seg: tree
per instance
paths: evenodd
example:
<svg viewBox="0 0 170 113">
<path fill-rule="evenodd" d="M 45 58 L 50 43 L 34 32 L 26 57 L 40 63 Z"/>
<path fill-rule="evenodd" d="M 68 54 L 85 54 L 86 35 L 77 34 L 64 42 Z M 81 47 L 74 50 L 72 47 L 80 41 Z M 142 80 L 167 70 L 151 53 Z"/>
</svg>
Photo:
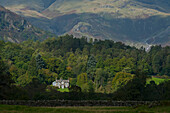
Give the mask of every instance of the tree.
<svg viewBox="0 0 170 113">
<path fill-rule="evenodd" d="M 1 58 L 0 56 L 0 97 L 1 101 L 3 99 L 7 99 L 11 98 L 9 97 L 11 92 L 10 91 L 12 87 L 12 85 L 11 85 L 13 82 L 11 78 L 11 76 L 8 70 L 8 67 L 5 63 Z"/>
<path fill-rule="evenodd" d="M 31 82 L 24 87 L 24 88 L 27 92 L 30 98 L 33 99 L 39 99 L 35 96 L 40 96 L 41 94 L 45 92 L 46 88 L 47 85 L 39 81 L 39 79 L 35 78 L 33 78 L 32 82 Z"/>
<path fill-rule="evenodd" d="M 51 85 L 53 81 L 55 81 L 58 75 L 59 74 L 53 73 L 55 72 L 50 72 L 50 70 L 48 69 L 42 69 L 40 70 L 39 71 L 38 78 L 42 84 L 43 83 L 44 83 L 48 85 Z"/>
<path fill-rule="evenodd" d="M 112 81 L 112 86 L 114 90 L 115 91 L 120 88 L 124 86 L 131 80 L 132 80 L 134 75 L 129 73 L 123 72 L 120 72 L 116 73 L 116 74 Z"/>
<path fill-rule="evenodd" d="M 170 76 L 170 55 L 168 55 L 166 60 L 166 64 L 164 68 L 164 74 L 168 74 L 166 75 Z"/>
<path fill-rule="evenodd" d="M 128 59 L 125 57 L 122 58 L 118 61 L 117 66 L 119 67 L 119 71 L 121 71 L 128 67 L 130 70 L 130 72 L 134 70 L 135 65 L 134 64 L 134 59 L 132 58 L 128 58 Z"/>
<path fill-rule="evenodd" d="M 92 80 L 91 79 L 88 83 L 88 92 L 93 93 L 94 91 L 94 84 Z"/>
<path fill-rule="evenodd" d="M 81 88 L 79 86 L 71 85 L 73 86 L 69 87 L 69 92 L 81 92 Z"/>
<path fill-rule="evenodd" d="M 158 87 L 160 95 L 161 100 L 170 100 L 170 80 L 166 81 L 158 85 Z"/>
<path fill-rule="evenodd" d="M 124 86 L 119 88 L 115 93 L 114 91 L 113 98 L 115 100 L 144 100 L 145 98 L 145 93 L 146 79 L 147 77 L 145 73 L 140 70 L 136 70 L 135 75 L 133 78 L 134 79 L 129 80 Z"/>
<path fill-rule="evenodd" d="M 77 85 L 81 87 L 83 85 L 86 83 L 87 83 L 88 79 L 87 81 L 87 74 L 85 73 L 83 73 L 77 76 Z"/>
<path fill-rule="evenodd" d="M 80 88 L 81 86 L 81 88 L 83 92 L 87 92 L 88 87 L 87 84 L 87 80 L 88 82 L 87 78 L 87 74 L 85 73 L 83 73 L 77 76 L 77 83 L 76 83 Z"/>
<path fill-rule="evenodd" d="M 32 83 L 32 79 L 35 77 L 28 75 L 30 74 L 26 73 L 22 75 L 20 75 L 17 79 L 17 84 L 23 87 L 30 83 L 31 81 Z"/>
<path fill-rule="evenodd" d="M 95 90 L 97 90 L 100 86 L 104 86 L 105 79 L 106 81 L 107 79 L 107 74 L 103 69 L 99 68 L 97 69 L 96 70 L 95 84 Z"/>
<path fill-rule="evenodd" d="M 160 100 L 161 96 L 159 92 L 158 86 L 156 85 L 154 81 L 150 81 L 150 82 L 151 83 L 146 85 L 144 94 L 145 96 L 145 100 Z"/>
<path fill-rule="evenodd" d="M 96 64 L 97 63 L 93 55 L 91 55 L 88 57 L 87 66 L 87 74 L 89 79 L 93 81 L 94 81 L 95 76 Z"/>
<path fill-rule="evenodd" d="M 47 59 L 46 63 L 47 61 L 47 68 L 51 71 L 57 73 L 59 73 L 59 67 L 62 62 L 62 60 L 55 58 L 51 58 Z"/>
<path fill-rule="evenodd" d="M 96 65 L 97 68 L 104 68 L 104 62 L 102 57 L 100 57 Z"/>
<path fill-rule="evenodd" d="M 37 64 L 36 66 L 36 61 L 35 57 L 32 57 L 31 60 L 28 65 L 28 70 L 27 71 L 28 75 L 33 77 L 37 77 L 38 73 Z"/>
<path fill-rule="evenodd" d="M 68 59 L 67 58 L 68 66 L 73 67 L 75 67 L 77 58 L 76 57 L 74 54 L 75 53 L 70 53 Z"/>
<path fill-rule="evenodd" d="M 45 63 L 40 54 L 39 53 L 36 57 L 36 63 L 37 69 L 40 69 L 45 68 Z"/>
<path fill-rule="evenodd" d="M 152 62 L 153 68 L 154 73 L 159 73 L 161 68 L 161 56 L 158 52 L 153 58 Z"/>
<path fill-rule="evenodd" d="M 66 64 L 64 63 L 62 63 L 59 68 L 59 73 L 57 78 L 61 79 L 59 78 L 66 79 L 71 78 L 75 77 L 75 76 L 72 70 L 71 71 L 71 67 L 66 67 Z"/>
</svg>

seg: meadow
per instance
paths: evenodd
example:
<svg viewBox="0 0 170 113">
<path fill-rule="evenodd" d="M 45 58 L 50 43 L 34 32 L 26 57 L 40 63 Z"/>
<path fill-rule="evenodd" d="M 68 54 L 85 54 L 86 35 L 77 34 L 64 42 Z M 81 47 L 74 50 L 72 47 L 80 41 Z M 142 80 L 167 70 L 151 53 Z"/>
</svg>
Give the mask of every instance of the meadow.
<svg viewBox="0 0 170 113">
<path fill-rule="evenodd" d="M 146 106 L 140 106 L 135 108 L 129 107 L 111 107 L 113 106 L 107 107 L 102 107 L 98 106 L 90 107 L 89 106 L 83 107 L 36 107 L 13 105 L 0 105 L 0 112 L 3 113 L 97 113 L 109 113 L 113 112 L 116 113 L 169 113 L 170 111 L 170 107 L 168 106 L 160 106 L 149 108 Z"/>
<path fill-rule="evenodd" d="M 61 88 L 56 91 L 65 92 L 69 92 L 69 89 L 68 88 L 64 88 L 64 89 Z"/>
<path fill-rule="evenodd" d="M 147 84 L 149 84 L 151 80 L 152 81 L 153 81 L 158 85 L 163 82 L 169 80 L 170 80 L 170 79 L 166 79 L 162 78 L 153 77 L 149 79 L 147 79 Z"/>
</svg>

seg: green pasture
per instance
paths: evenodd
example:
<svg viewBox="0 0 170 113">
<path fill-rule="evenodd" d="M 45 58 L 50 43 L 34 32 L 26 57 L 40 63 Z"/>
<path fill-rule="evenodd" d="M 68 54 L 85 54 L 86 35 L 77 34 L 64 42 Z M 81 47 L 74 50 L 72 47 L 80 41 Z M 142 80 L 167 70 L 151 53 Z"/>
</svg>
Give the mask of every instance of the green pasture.
<svg viewBox="0 0 170 113">
<path fill-rule="evenodd" d="M 126 107 L 31 107 L 27 106 L 11 105 L 0 105 L 0 113 L 114 113 L 112 112 L 117 113 L 170 113 L 170 107 L 168 106 L 159 106 L 151 108 L 149 108 L 145 106 L 137 107 L 138 108 Z"/>
<path fill-rule="evenodd" d="M 149 79 L 147 79 L 147 84 L 151 83 L 149 82 L 152 81 L 156 81 L 154 82 L 158 85 L 163 82 L 167 80 L 170 80 L 170 79 L 166 79 L 153 77 Z"/>
<path fill-rule="evenodd" d="M 69 92 L 69 89 L 67 88 L 63 88 L 65 89 L 59 88 L 61 89 L 57 89 L 57 91 L 64 92 Z"/>
</svg>

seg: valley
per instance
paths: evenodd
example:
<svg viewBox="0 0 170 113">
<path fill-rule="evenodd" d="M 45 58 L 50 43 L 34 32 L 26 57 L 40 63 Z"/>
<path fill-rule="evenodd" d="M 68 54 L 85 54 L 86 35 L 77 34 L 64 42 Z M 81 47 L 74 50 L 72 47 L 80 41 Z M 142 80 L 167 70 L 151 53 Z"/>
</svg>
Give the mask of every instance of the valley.
<svg viewBox="0 0 170 113">
<path fill-rule="evenodd" d="M 70 112 L 124 112 L 131 113 L 142 112 L 168 112 L 170 107 L 170 77 L 170 0 L 0 0 L 0 112 L 4 113 L 7 112 Z M 57 108 L 47 108 L 61 106 Z M 87 107 L 89 106 L 97 106 L 99 107 Z M 66 106 L 75 106 L 71 107 L 66 108 Z M 82 108 L 79 106 L 87 106 Z M 103 106 L 100 110 L 99 106 Z"/>
</svg>

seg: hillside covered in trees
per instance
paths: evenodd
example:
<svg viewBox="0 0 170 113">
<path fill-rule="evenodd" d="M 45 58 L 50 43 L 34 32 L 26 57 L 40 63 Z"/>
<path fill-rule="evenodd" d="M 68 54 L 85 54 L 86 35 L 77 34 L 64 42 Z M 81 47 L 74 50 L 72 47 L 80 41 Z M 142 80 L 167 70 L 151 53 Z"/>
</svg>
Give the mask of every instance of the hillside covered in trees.
<svg viewBox="0 0 170 113">
<path fill-rule="evenodd" d="M 37 99 L 44 99 L 43 94 L 49 96 L 44 96 L 54 99 L 58 98 L 61 99 L 60 96 L 55 96 L 57 91 L 51 85 L 54 80 L 62 78 L 70 80 L 70 92 L 77 92 L 81 93 L 81 99 L 87 99 L 85 95 L 87 93 L 95 93 L 106 95 L 101 97 L 106 98 L 104 97 L 123 100 L 143 99 L 147 100 L 164 99 L 170 99 L 168 95 L 170 90 L 168 89 L 170 84 L 168 80 L 160 84 L 156 85 L 154 81 L 151 81 L 150 84 L 146 84 L 146 80 L 152 76 L 158 76 L 164 78 L 170 78 L 170 47 L 153 46 L 149 52 L 146 52 L 144 48 L 138 49 L 134 47 L 127 46 L 120 42 L 116 42 L 108 40 L 103 41 L 99 40 L 92 40 L 88 41 L 84 36 L 80 39 L 75 38 L 71 35 L 66 35 L 56 38 L 50 38 L 42 42 L 37 41 L 35 42 L 32 40 L 25 41 L 19 44 L 15 43 L 0 41 L 0 65 L 1 77 L 0 86 L 1 98 L 14 98 L 24 99 L 28 98 Z M 69 94 L 65 94 L 65 99 L 69 99 Z M 97 98 L 97 97 L 94 96 L 90 99 Z M 80 99 L 80 95 L 76 97 Z M 12 95 L 12 97 L 8 95 Z M 152 94 L 152 98 L 150 97 Z"/>
</svg>

